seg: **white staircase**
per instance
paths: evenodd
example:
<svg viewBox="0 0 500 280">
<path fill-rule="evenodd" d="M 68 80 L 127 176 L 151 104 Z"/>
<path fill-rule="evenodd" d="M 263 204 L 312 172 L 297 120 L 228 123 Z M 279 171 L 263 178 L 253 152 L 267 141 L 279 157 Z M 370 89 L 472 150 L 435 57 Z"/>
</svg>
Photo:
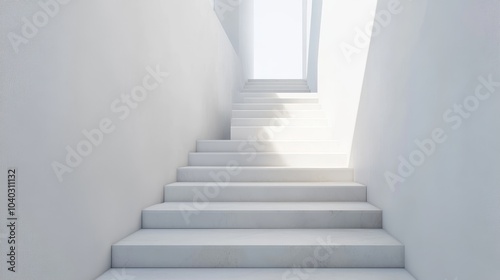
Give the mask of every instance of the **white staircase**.
<svg viewBox="0 0 500 280">
<path fill-rule="evenodd" d="M 415 280 L 404 268 L 404 246 L 382 229 L 382 210 L 366 202 L 366 186 L 353 182 L 353 170 L 344 167 L 347 161 L 346 155 L 339 154 L 336 142 L 332 141 L 328 121 L 321 110 L 316 94 L 310 93 L 306 82 L 301 80 L 250 80 L 242 93 L 242 102 L 234 104 L 230 140 L 200 140 L 197 144 L 197 152 L 189 154 L 189 166 L 178 169 L 177 182 L 165 186 L 164 203 L 144 209 L 142 213 L 142 229 L 112 246 L 112 269 L 97 279 L 102 280 L 138 279 L 197 280 L 328 280 Z"/>
</svg>

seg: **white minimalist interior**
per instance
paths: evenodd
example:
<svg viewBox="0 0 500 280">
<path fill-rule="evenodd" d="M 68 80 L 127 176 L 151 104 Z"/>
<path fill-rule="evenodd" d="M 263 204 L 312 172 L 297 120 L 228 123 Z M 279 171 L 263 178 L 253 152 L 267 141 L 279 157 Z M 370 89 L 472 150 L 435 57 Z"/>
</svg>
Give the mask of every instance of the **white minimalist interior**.
<svg viewBox="0 0 500 280">
<path fill-rule="evenodd" d="M 498 110 L 500 106 L 500 2 L 496 0 L 467 1 L 463 0 L 224 0 L 74 1 L 52 0 L 28 1 L 5 0 L 0 3 L 0 170 L 18 169 L 17 271 L 13 273 L 0 265 L 0 279 L 15 280 L 189 280 L 206 279 L 319 280 L 496 280 L 500 279 L 500 172 L 500 140 Z M 4 263 L 8 253 L 6 228 L 0 228 L 0 252 Z M 2 209 L 8 196 L 5 189 L 0 194 Z"/>
</svg>

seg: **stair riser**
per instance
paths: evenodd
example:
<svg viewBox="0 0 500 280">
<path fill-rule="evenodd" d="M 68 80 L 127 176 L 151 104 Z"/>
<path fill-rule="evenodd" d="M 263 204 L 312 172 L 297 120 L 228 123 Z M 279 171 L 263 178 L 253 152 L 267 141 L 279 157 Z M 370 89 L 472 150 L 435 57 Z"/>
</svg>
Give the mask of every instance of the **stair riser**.
<svg viewBox="0 0 500 280">
<path fill-rule="evenodd" d="M 288 82 L 282 82 L 278 81 L 274 82 L 269 82 L 261 81 L 259 82 L 249 82 L 244 86 L 308 86 L 307 82 L 298 81 Z"/>
<path fill-rule="evenodd" d="M 207 167 L 203 168 L 189 167 L 179 168 L 177 172 L 177 182 L 209 182 L 216 181 L 222 184 L 230 182 L 348 182 L 353 180 L 353 174 L 352 169 L 316 168 L 307 169 L 291 168 L 259 168 L 231 166 L 232 167 Z"/>
<path fill-rule="evenodd" d="M 319 99 L 319 95 L 316 93 L 241 93 L 241 97 L 246 98 L 299 98 L 310 99 L 312 98 Z"/>
<path fill-rule="evenodd" d="M 242 140 L 227 140 L 223 141 L 197 141 L 197 152 L 265 152 L 288 153 L 342 153 L 338 142 L 332 141 L 331 142 L 325 141 L 268 141 L 253 142 Z"/>
<path fill-rule="evenodd" d="M 294 187 L 275 187 L 271 186 L 267 187 L 239 186 L 222 186 L 218 187 L 216 183 L 202 183 L 198 186 L 166 186 L 164 192 L 164 202 L 191 202 L 199 200 L 201 196 L 209 197 L 210 202 L 253 202 L 257 201 L 262 202 L 300 202 L 304 201 L 315 202 L 365 202 L 367 198 L 366 186 L 326 187 L 316 187 L 312 186 Z M 215 189 L 218 195 L 212 195 Z"/>
<path fill-rule="evenodd" d="M 275 126 L 264 127 L 266 126 L 258 127 L 239 127 L 231 126 L 231 140 L 247 140 L 256 138 L 260 140 L 264 140 L 268 141 L 273 140 L 332 140 L 333 136 L 332 133 L 328 127 L 284 127 L 276 124 Z"/>
<path fill-rule="evenodd" d="M 243 152 L 239 153 L 225 153 L 213 153 L 209 154 L 203 153 L 191 153 L 189 156 L 189 166 L 225 166 L 230 162 L 238 162 L 239 166 L 286 166 L 309 167 L 346 167 L 348 158 L 347 155 L 309 154 L 298 154 L 294 155 L 278 154 L 271 155 L 267 154 L 262 154 L 251 152 Z"/>
<path fill-rule="evenodd" d="M 235 118 L 279 118 L 277 119 L 284 118 L 311 118 L 315 119 L 320 118 L 324 118 L 325 114 L 320 110 L 282 110 L 278 111 L 268 110 L 232 110 L 232 117 Z"/>
<path fill-rule="evenodd" d="M 233 105 L 233 110 L 267 110 L 276 111 L 278 117 L 285 111 L 298 110 L 321 110 L 321 106 L 319 104 L 311 103 L 296 103 L 276 104 L 272 104 L 256 103 L 252 104 L 248 103 L 238 103 Z"/>
<path fill-rule="evenodd" d="M 269 82 L 264 81 L 261 81 L 257 82 L 249 82 L 244 86 L 308 86 L 307 82 L 299 81 L 285 82 L 281 81 Z"/>
<path fill-rule="evenodd" d="M 288 126 L 320 126 L 324 127 L 329 125 L 327 118 L 314 119 L 310 118 L 310 119 L 286 118 L 281 118 L 278 120 L 271 118 L 233 118 L 231 122 L 231 126 L 267 126 L 276 123 Z"/>
<path fill-rule="evenodd" d="M 291 83 L 307 83 L 307 80 L 303 79 L 248 79 L 246 84 L 251 83 Z"/>
<path fill-rule="evenodd" d="M 330 210 L 316 211 L 233 211 L 204 211 L 194 209 L 195 204 L 191 203 L 187 203 L 178 211 L 168 211 L 144 210 L 142 216 L 142 228 L 149 229 L 190 229 L 203 228 L 207 229 L 212 228 L 252 229 L 261 228 L 267 229 L 296 228 L 382 228 L 382 215 L 381 211 L 365 211 L 361 210 L 357 211 L 335 211 Z"/>
<path fill-rule="evenodd" d="M 229 246 L 202 246 L 190 245 L 168 246 L 164 245 L 152 246 L 137 245 L 133 246 L 121 245 L 113 245 L 112 250 L 112 267 L 177 268 L 250 268 L 254 267 L 267 268 L 288 268 L 299 267 L 322 268 L 400 268 L 404 267 L 404 247 L 395 245 L 365 246 L 361 245 L 355 246 L 316 245 L 292 246 L 243 246 L 239 245 Z"/>
<path fill-rule="evenodd" d="M 248 90 L 244 89 L 240 92 L 245 93 L 261 93 L 259 92 L 268 93 L 305 93 L 310 92 L 310 90 L 300 89 L 301 90 L 289 89 L 250 89 Z"/>
<path fill-rule="evenodd" d="M 251 97 L 245 97 L 244 100 L 245 103 L 256 103 L 273 104 L 294 103 L 310 103 L 315 104 L 313 103 L 318 103 L 318 99 L 316 98 L 265 98 L 259 97 L 255 98 Z"/>
<path fill-rule="evenodd" d="M 279 93 L 279 92 L 286 93 L 310 93 L 310 89 L 307 87 L 247 87 L 241 92 L 244 93 L 253 92 L 257 93 L 262 92 L 269 92 L 274 93 L 272 92 Z"/>
<path fill-rule="evenodd" d="M 265 89 L 270 88 L 272 89 L 277 88 L 290 89 L 288 88 L 295 89 L 309 89 L 308 85 L 304 84 L 257 84 L 253 83 L 255 84 L 249 84 L 245 85 L 245 89 L 260 88 L 264 88 Z"/>
<path fill-rule="evenodd" d="M 220 269 L 140 269 L 113 269 L 109 270 L 96 280 L 131 280 L 135 279 L 139 280 L 158 280 L 162 279 L 175 280 L 416 280 L 406 270 L 401 269 L 314 269 L 311 274 L 307 268 L 287 269 Z M 116 277 L 124 275 L 131 276 L 130 279 Z"/>
</svg>

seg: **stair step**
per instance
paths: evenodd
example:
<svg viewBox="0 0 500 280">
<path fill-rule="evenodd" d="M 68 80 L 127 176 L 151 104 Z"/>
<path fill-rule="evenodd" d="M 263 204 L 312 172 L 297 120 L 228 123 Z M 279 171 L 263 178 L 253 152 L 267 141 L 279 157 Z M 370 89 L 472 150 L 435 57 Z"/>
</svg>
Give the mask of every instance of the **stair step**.
<svg viewBox="0 0 500 280">
<path fill-rule="evenodd" d="M 340 153 L 340 147 L 339 142 L 335 141 L 258 141 L 235 140 L 197 140 L 197 152 L 261 152 L 290 153 Z"/>
<path fill-rule="evenodd" d="M 402 244 L 382 230 L 378 229 L 142 229 L 120 241 L 112 246 L 112 267 L 173 268 L 185 268 L 189 267 L 208 268 L 236 267 L 241 268 L 290 268 L 298 266 L 329 268 L 404 268 L 404 248 Z M 316 263 L 304 261 L 318 255 Z"/>
<path fill-rule="evenodd" d="M 232 126 L 270 126 L 275 125 L 298 126 L 324 126 L 322 127 L 329 126 L 328 119 L 324 118 L 268 118 L 232 118 L 231 123 Z"/>
<path fill-rule="evenodd" d="M 381 210 L 366 202 L 212 202 L 206 197 L 202 197 L 196 202 L 171 202 L 155 205 L 142 210 L 142 229 L 196 229 L 202 228 L 207 229 L 211 228 L 232 229 L 256 229 L 263 228 L 267 229 L 304 228 L 382 228 L 382 214 Z"/>
<path fill-rule="evenodd" d="M 301 83 L 255 83 L 248 83 L 250 84 L 246 84 L 244 88 L 274 88 L 278 87 L 287 88 L 307 88 L 308 90 L 309 86 L 307 84 Z"/>
<path fill-rule="evenodd" d="M 232 118 L 287 118 L 285 117 L 292 118 L 324 118 L 325 116 L 324 112 L 320 110 L 287 110 L 289 109 L 284 110 L 278 109 L 280 110 L 276 110 L 270 109 L 272 110 L 232 110 Z"/>
<path fill-rule="evenodd" d="M 296 97 L 292 98 L 285 98 L 263 97 L 244 97 L 244 102 L 247 103 L 257 103 L 272 104 L 293 103 L 317 103 L 319 102 L 317 98 L 313 97 L 309 98 L 300 98 Z"/>
<path fill-rule="evenodd" d="M 278 89 L 280 88 L 272 89 L 264 89 L 252 88 L 250 89 L 244 89 L 240 92 L 245 93 L 257 93 L 261 92 L 280 93 L 295 93 L 293 92 L 300 93 L 306 93 L 311 91 L 308 89 L 291 89 L 293 88 L 285 89 Z"/>
<path fill-rule="evenodd" d="M 285 154 L 281 153 L 267 153 L 245 152 L 240 152 L 236 153 L 189 153 L 189 166 L 224 166 L 231 162 L 237 162 L 239 166 L 291 166 L 314 167 L 346 167 L 348 164 L 348 154 L 333 154 L 319 153 L 315 154 L 309 153 L 295 154 L 289 153 Z"/>
<path fill-rule="evenodd" d="M 305 86 L 247 86 L 243 89 L 242 93 L 253 92 L 257 92 L 257 93 L 261 92 L 290 93 L 306 93 L 310 92 L 310 91 L 309 87 Z"/>
<path fill-rule="evenodd" d="M 307 80 L 301 79 L 249 79 L 247 82 L 247 84 L 252 83 L 307 83 Z"/>
<path fill-rule="evenodd" d="M 303 110 L 321 110 L 321 105 L 314 103 L 286 103 L 280 104 L 252 103 L 254 104 L 248 103 L 235 103 L 232 108 L 235 110 L 269 110 L 273 111 L 274 110 L 278 111 Z"/>
<path fill-rule="evenodd" d="M 245 84 L 244 88 L 264 87 L 288 87 L 286 88 L 294 87 L 309 88 L 309 86 L 307 83 L 301 82 L 290 83 L 284 82 L 253 82 Z"/>
<path fill-rule="evenodd" d="M 294 80 L 296 81 L 290 80 L 284 80 L 278 81 L 280 80 L 270 81 L 266 81 L 262 80 L 260 81 L 247 81 L 249 82 L 245 83 L 245 86 L 257 84 L 269 84 L 273 85 L 278 84 L 299 85 L 307 85 L 307 81 L 303 80 Z"/>
<path fill-rule="evenodd" d="M 243 98 L 251 97 L 256 98 L 314 98 L 319 99 L 319 95 L 317 93 L 313 93 L 307 92 L 309 93 L 240 93 Z"/>
<path fill-rule="evenodd" d="M 348 168 L 331 168 L 283 167 L 242 167 L 235 165 L 227 165 L 229 166 L 207 167 L 182 167 L 177 169 L 177 182 L 209 182 L 213 181 L 222 183 L 235 182 L 348 182 L 353 181 L 353 170 Z"/>
<path fill-rule="evenodd" d="M 170 184 L 164 186 L 164 202 L 190 202 L 197 201 L 202 197 L 207 197 L 213 202 L 300 202 L 304 201 L 313 202 L 366 202 L 367 198 L 367 193 L 366 186 L 357 183 L 343 182 L 312 182 L 308 183 L 294 182 L 234 182 L 226 183 L 204 182 L 179 182 Z"/>
<path fill-rule="evenodd" d="M 95 280 L 126 280 L 130 279 L 145 280 L 158 280 L 162 279 L 169 280 L 284 280 L 288 279 L 293 280 L 389 280 L 417 280 L 404 269 L 330 269 L 326 268 L 308 269 L 302 269 L 298 268 L 294 270 L 288 269 L 271 268 L 267 269 L 250 268 L 246 269 L 242 268 L 211 268 L 205 269 L 197 268 L 193 269 L 169 268 L 159 269 L 121 268 L 119 269 L 111 269 Z"/>
<path fill-rule="evenodd" d="M 231 126 L 231 140 L 247 140 L 256 138 L 260 140 L 333 140 L 333 133 L 329 127 L 310 127 L 288 126 Z"/>
</svg>

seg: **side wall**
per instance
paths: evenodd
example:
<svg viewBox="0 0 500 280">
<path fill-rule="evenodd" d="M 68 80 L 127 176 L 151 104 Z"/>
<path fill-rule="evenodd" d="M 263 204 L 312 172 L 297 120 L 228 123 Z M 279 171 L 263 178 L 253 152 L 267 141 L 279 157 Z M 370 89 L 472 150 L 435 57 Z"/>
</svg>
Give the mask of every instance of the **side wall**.
<svg viewBox="0 0 500 280">
<path fill-rule="evenodd" d="M 238 1 L 230 0 L 215 0 L 214 9 L 228 37 L 237 53 L 240 59 L 242 67 L 242 83 L 246 82 L 247 79 L 253 79 L 254 53 L 254 0 L 242 0 Z"/>
<path fill-rule="evenodd" d="M 334 138 L 339 144 L 339 152 L 346 155 L 350 154 L 357 112 L 369 47 L 371 29 L 374 17 L 371 13 L 376 9 L 377 0 L 360 0 L 356 1 L 344 0 L 328 0 L 322 2 L 322 10 L 317 73 L 318 80 L 317 89 L 322 107 L 326 112 L 331 122 L 331 132 Z"/>
<path fill-rule="evenodd" d="M 310 11 L 310 20 L 309 41 L 307 42 L 309 45 L 308 49 L 307 72 L 307 78 L 308 84 L 312 92 L 317 92 L 318 84 L 318 57 L 320 38 L 321 25 L 322 9 L 323 0 L 312 0 L 307 4 L 311 5 Z"/>
<path fill-rule="evenodd" d="M 369 185 L 369 201 L 384 209 L 384 227 L 406 245 L 406 262 L 408 270 L 419 279 L 474 279 L 491 280 L 500 279 L 500 186 L 500 120 L 499 116 L 500 98 L 500 0 L 467 1 L 463 0 L 423 1 L 401 1 L 406 8 L 378 37 L 372 38 L 355 134 L 353 161 L 357 181 Z M 379 0 L 378 11 L 386 9 L 389 0 Z M 491 78 L 495 83 L 484 82 Z"/>
<path fill-rule="evenodd" d="M 239 33 L 239 52 L 238 52 L 242 65 L 243 73 L 245 80 L 254 78 L 254 0 L 241 0 L 239 10 L 239 24 L 240 28 Z"/>
<path fill-rule="evenodd" d="M 241 3 L 233 1 L 227 0 L 214 0 L 214 10 L 221 23 L 221 24 L 225 31 L 228 38 L 231 42 L 234 48 L 238 53 L 239 49 L 239 32 L 240 28 L 239 23 L 239 12 Z"/>
<path fill-rule="evenodd" d="M 231 98 L 240 86 L 240 66 L 236 55 L 208 0 L 164 1 L 160 0 L 140 1 L 96 0 L 74 1 L 49 7 L 51 15 L 46 23 L 37 2 L 7 0 L 0 3 L 0 132 L 1 169 L 3 182 L 0 194 L 3 221 L 6 196 L 7 168 L 16 166 L 18 183 L 17 274 L 5 271 L 5 239 L 0 240 L 2 244 L 1 279 L 80 280 L 93 279 L 110 267 L 111 244 L 140 228 L 141 209 L 162 201 L 163 185 L 176 180 L 176 168 L 187 164 L 187 153 L 195 149 L 196 139 L 220 139 L 229 137 Z M 9 41 L 10 31 L 21 37 L 24 25 L 26 36 L 16 52 Z M 67 171 L 60 182 L 53 169 L 54 162 L 59 162 L 58 170 Z M 36 31 L 22 20 L 24 16 L 32 23 L 34 14 L 39 27 Z M 83 129 L 89 131 L 93 144 L 82 134 Z M 66 149 L 81 151 L 85 156 L 76 155 Z M 169 72 L 169 77 L 157 72 L 157 66 L 160 72 Z M 3 225 L 0 230 L 4 234 L 6 229 Z"/>
</svg>

